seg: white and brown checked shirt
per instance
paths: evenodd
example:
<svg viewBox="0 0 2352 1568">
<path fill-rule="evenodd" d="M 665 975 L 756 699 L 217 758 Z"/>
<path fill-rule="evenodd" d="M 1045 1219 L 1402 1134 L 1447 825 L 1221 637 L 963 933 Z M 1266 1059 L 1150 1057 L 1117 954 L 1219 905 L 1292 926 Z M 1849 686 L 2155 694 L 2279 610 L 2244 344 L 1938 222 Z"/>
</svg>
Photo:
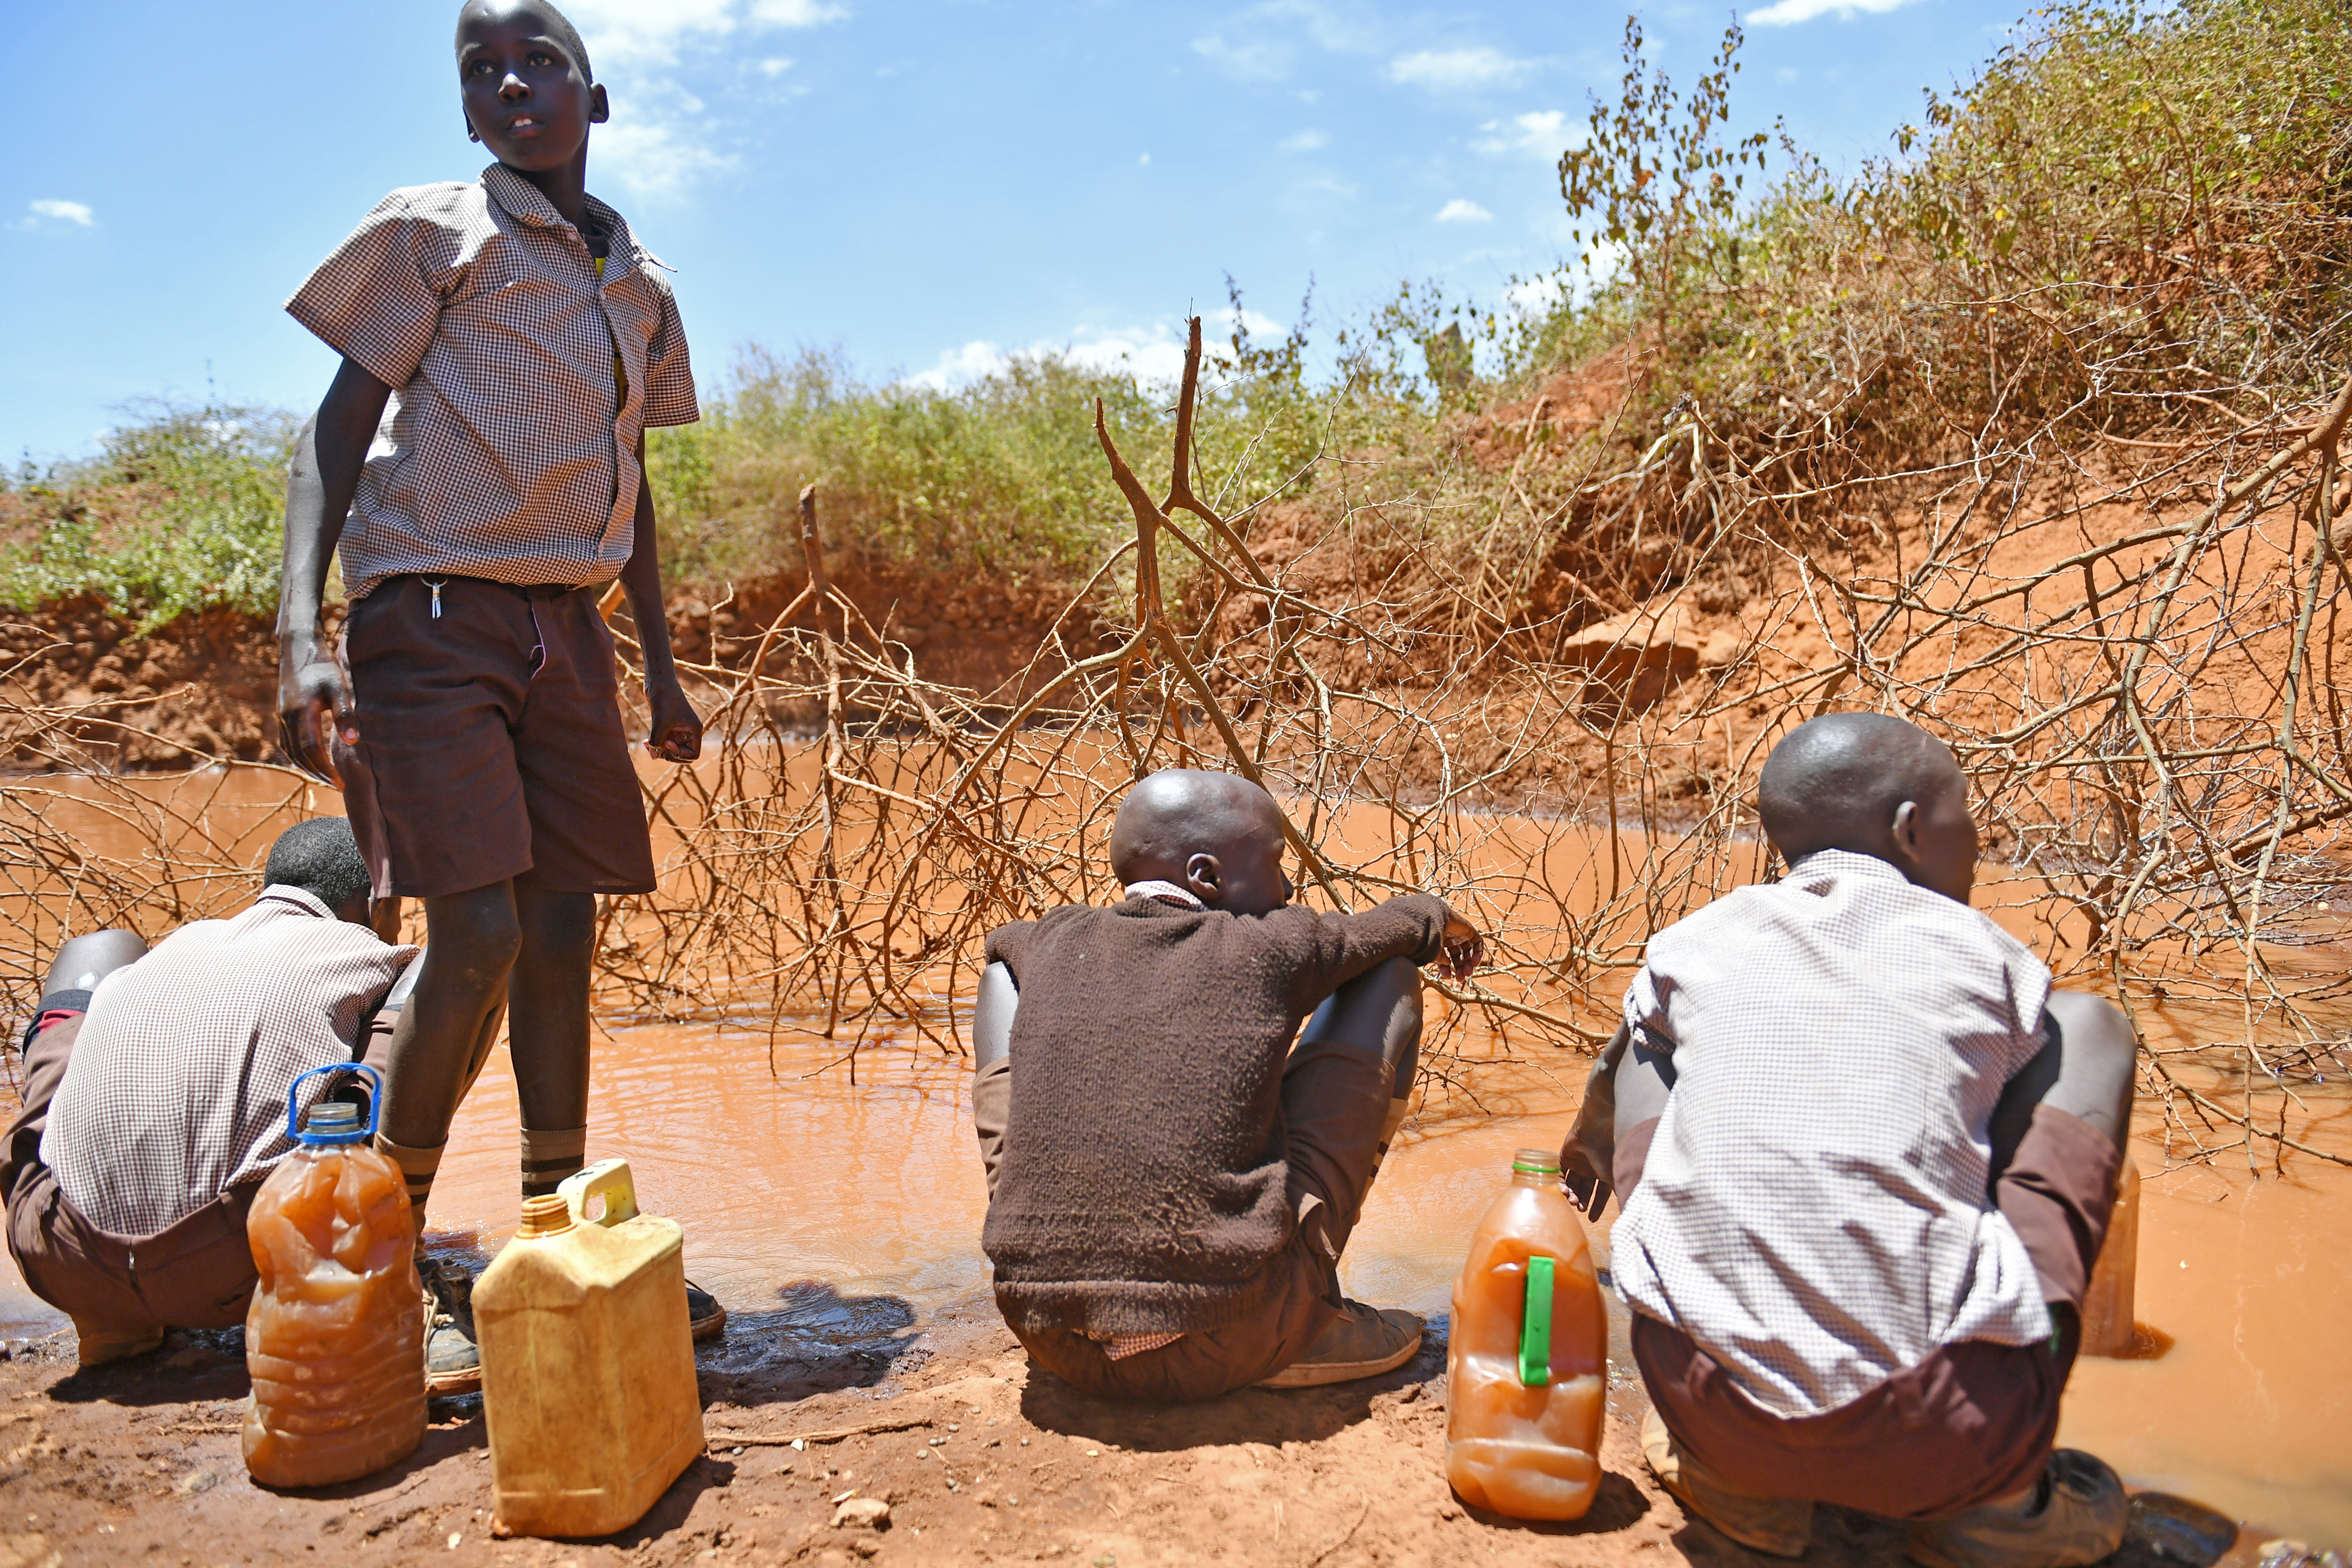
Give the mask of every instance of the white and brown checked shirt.
<svg viewBox="0 0 2352 1568">
<path fill-rule="evenodd" d="M 297 320 L 395 391 L 359 483 L 340 549 L 346 591 L 354 602 L 395 573 L 450 573 L 523 586 L 609 582 L 629 559 L 641 475 L 635 450 L 645 427 L 688 423 L 699 417 L 687 341 L 671 287 L 617 212 L 591 196 L 587 207 L 610 237 L 601 277 L 583 237 L 528 180 L 495 163 L 475 183 L 445 183 L 399 189 L 387 195 L 287 303 Z"/>
<path fill-rule="evenodd" d="M 1676 1077 L 1636 1189 L 1625 1202 L 1612 1239 L 1613 1281 L 1629 1305 L 1684 1330 L 1762 1407 L 1789 1417 L 1841 1407 L 1942 1345 L 1973 1339 L 2027 1345 L 2052 1332 L 2035 1269 L 2019 1237 L 1988 1198 L 1990 1115 L 2006 1082 L 2040 1051 L 2050 973 L 2032 953 L 1980 913 L 1909 883 L 1887 862 L 1828 850 L 1808 857 L 1777 883 L 1741 888 L 1654 936 L 1624 1004 L 1624 1021 L 1670 1054 Z"/>
<path fill-rule="evenodd" d="M 272 884 L 247 909 L 230 919 L 192 922 L 99 983 L 51 1106 L 40 1154 L 75 1209 L 100 1228 L 134 1239 L 153 1236 L 203 1207 L 236 1183 L 268 1170 L 293 1146 L 287 1134 L 289 1091 L 305 1070 L 353 1061 L 364 1020 L 419 949 L 382 942 L 370 929 L 336 919 L 314 895 L 296 887 Z M 332 1082 L 323 1077 L 306 1087 L 313 1102 Z"/>
</svg>

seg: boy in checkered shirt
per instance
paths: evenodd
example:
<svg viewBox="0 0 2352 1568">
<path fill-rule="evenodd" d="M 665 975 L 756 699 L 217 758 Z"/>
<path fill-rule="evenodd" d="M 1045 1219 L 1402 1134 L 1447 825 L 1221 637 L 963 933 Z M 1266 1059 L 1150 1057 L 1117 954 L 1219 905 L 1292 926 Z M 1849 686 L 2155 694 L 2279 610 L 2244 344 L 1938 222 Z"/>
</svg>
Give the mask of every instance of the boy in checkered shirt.
<svg viewBox="0 0 2352 1568">
<path fill-rule="evenodd" d="M 468 133 L 496 157 L 478 181 L 406 187 L 387 195 L 288 302 L 289 311 L 343 358 L 298 456 L 289 486 L 281 607 L 279 703 L 287 750 L 341 786 L 381 898 L 421 898 L 429 944 L 421 979 L 395 1034 L 379 1146 L 405 1170 L 419 1230 L 451 1119 L 506 1015 L 521 1112 L 523 1194 L 546 1193 L 583 1165 L 589 1081 L 589 989 L 597 895 L 648 893 L 656 883 L 642 797 L 619 713 L 614 650 L 598 601 L 617 578 L 642 642 L 652 756 L 678 764 L 698 756 L 703 727 L 679 686 L 667 632 L 643 431 L 699 416 L 687 342 L 670 287 L 621 215 L 584 189 L 588 131 L 610 111 L 575 28 L 545 0 L 467 0 L 457 22 L 456 56 Z M 337 659 L 320 624 L 328 559 L 339 549 L 349 608 Z M 436 1386 L 462 1385 L 471 1348 L 435 1349 Z M 462 1328 L 462 1278 L 441 1282 Z"/>
<path fill-rule="evenodd" d="M 2127 1502 L 2114 1471 L 2089 1454 L 2053 1448 L 2061 1396 L 2081 1339 L 2077 1313 L 2108 1224 L 2130 1113 L 2136 1042 L 2119 1009 L 2098 997 L 2053 991 L 2048 968 L 1969 903 L 1979 846 L 1962 773 L 1941 742 L 1890 716 L 1845 713 L 1801 725 L 1768 758 L 1758 789 L 1761 825 L 1790 870 L 1778 882 L 1739 889 L 1654 936 L 1562 1155 L 1571 1191 L 1597 1212 L 1613 1182 L 1623 1205 L 1611 1241 L 1615 1287 L 1635 1311 L 1632 1344 L 1653 1404 L 1642 1445 L 1658 1480 L 1688 1510 L 1757 1551 L 1801 1556 L 1817 1501 L 1912 1521 L 1906 1554 L 1930 1568 L 2056 1568 L 2101 1561 L 2121 1543 Z"/>
</svg>

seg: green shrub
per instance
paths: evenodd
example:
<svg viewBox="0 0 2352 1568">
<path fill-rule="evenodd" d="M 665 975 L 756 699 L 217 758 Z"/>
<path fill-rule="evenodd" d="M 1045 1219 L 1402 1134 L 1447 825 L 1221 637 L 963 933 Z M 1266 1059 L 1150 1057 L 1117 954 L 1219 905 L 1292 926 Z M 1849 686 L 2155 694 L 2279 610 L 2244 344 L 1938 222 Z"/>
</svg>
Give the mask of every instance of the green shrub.
<svg viewBox="0 0 2352 1568">
<path fill-rule="evenodd" d="M 151 630 L 184 613 L 222 604 L 257 615 L 274 611 L 278 593 L 285 477 L 297 421 L 291 415 L 247 407 L 164 408 L 110 434 L 98 458 L 19 476 L 6 490 L 16 537 L 0 545 L 0 602 L 22 608 L 83 595 L 99 597 Z"/>
</svg>

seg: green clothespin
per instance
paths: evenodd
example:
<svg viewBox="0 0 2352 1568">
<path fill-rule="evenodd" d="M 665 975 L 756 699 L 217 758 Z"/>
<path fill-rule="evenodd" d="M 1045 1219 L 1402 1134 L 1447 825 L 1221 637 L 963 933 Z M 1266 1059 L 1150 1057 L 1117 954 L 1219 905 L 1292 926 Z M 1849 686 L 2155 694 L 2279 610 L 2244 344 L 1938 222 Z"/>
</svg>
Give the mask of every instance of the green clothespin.
<svg viewBox="0 0 2352 1568">
<path fill-rule="evenodd" d="M 1539 1255 L 1528 1258 L 1518 1370 L 1521 1383 L 1529 1387 L 1547 1386 L 1550 1381 L 1550 1354 L 1555 1259 Z"/>
</svg>

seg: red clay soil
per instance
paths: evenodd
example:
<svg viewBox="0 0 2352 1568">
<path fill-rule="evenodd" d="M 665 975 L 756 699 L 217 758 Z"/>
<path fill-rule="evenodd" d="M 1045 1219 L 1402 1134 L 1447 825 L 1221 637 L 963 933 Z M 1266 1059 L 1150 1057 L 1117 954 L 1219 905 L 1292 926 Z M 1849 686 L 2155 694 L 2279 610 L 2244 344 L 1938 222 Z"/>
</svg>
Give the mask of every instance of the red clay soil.
<svg viewBox="0 0 2352 1568">
<path fill-rule="evenodd" d="M 134 770 L 182 769 L 217 759 L 266 760 L 276 755 L 277 648 L 272 622 L 224 609 L 180 618 L 142 637 L 134 622 L 92 599 L 46 605 L 37 612 L 0 612 L 0 702 L 71 712 L 70 732 L 99 765 Z M 1091 614 L 1066 615 L 1066 603 L 1033 586 L 986 579 L 943 580 L 850 566 L 835 580 L 892 641 L 912 651 L 926 678 L 987 693 L 1004 688 L 1057 632 L 1062 648 L 1080 658 L 1098 652 L 1104 632 Z M 679 660 L 742 668 L 756 654 L 762 631 L 802 589 L 806 576 L 795 573 L 712 590 L 688 586 L 670 595 L 671 637 Z M 38 768 L 50 759 L 27 750 L 4 762 Z M 631 633 L 625 606 L 614 617 L 617 632 Z M 768 673 L 785 674 L 782 659 L 772 653 Z M 814 630 L 813 612 L 803 611 L 795 623 Z M 330 628 L 340 622 L 340 606 L 330 606 Z"/>
<path fill-rule="evenodd" d="M 0 1568 L 81 1563 L 203 1564 L 289 1563 L 564 1564 L 1079 1563 L 1107 1568 L 1209 1563 L 1282 1568 L 1361 1568 L 1365 1564 L 1768 1564 L 1684 1513 L 1653 1484 L 1633 1442 L 1643 1397 L 1617 1346 L 1601 1490 L 1584 1521 L 1531 1526 L 1462 1507 L 1442 1479 L 1445 1401 L 1441 1323 L 1416 1361 L 1391 1376 L 1322 1390 L 1242 1393 L 1200 1406 L 1164 1408 L 1107 1404 L 1032 1370 L 984 1297 L 950 1305 L 919 1324 L 896 1299 L 843 1301 L 816 1287 L 795 1287 L 782 1312 L 741 1314 L 699 1360 L 709 1448 L 635 1528 L 595 1542 L 493 1538 L 488 1447 L 478 1398 L 436 1402 L 434 1425 L 417 1454 L 383 1473 L 344 1487 L 281 1494 L 256 1488 L 243 1470 L 236 1430 L 247 1386 L 239 1334 L 173 1334 L 161 1352 L 116 1367 L 74 1372 L 69 1335 L 34 1343 L 0 1368 Z M 1899 1531 L 1861 1515 L 1822 1511 L 1807 1562 L 1841 1568 L 1900 1562 Z M 888 1503 L 880 1528 L 835 1523 L 837 1500 L 852 1495 Z M 2146 1568 L 2169 1563 L 2137 1536 L 2111 1563 Z M 793 1449 L 784 1439 L 847 1429 L 856 1434 Z M 2223 1561 L 2241 1568 L 2255 1560 L 2243 1540 Z"/>
</svg>

